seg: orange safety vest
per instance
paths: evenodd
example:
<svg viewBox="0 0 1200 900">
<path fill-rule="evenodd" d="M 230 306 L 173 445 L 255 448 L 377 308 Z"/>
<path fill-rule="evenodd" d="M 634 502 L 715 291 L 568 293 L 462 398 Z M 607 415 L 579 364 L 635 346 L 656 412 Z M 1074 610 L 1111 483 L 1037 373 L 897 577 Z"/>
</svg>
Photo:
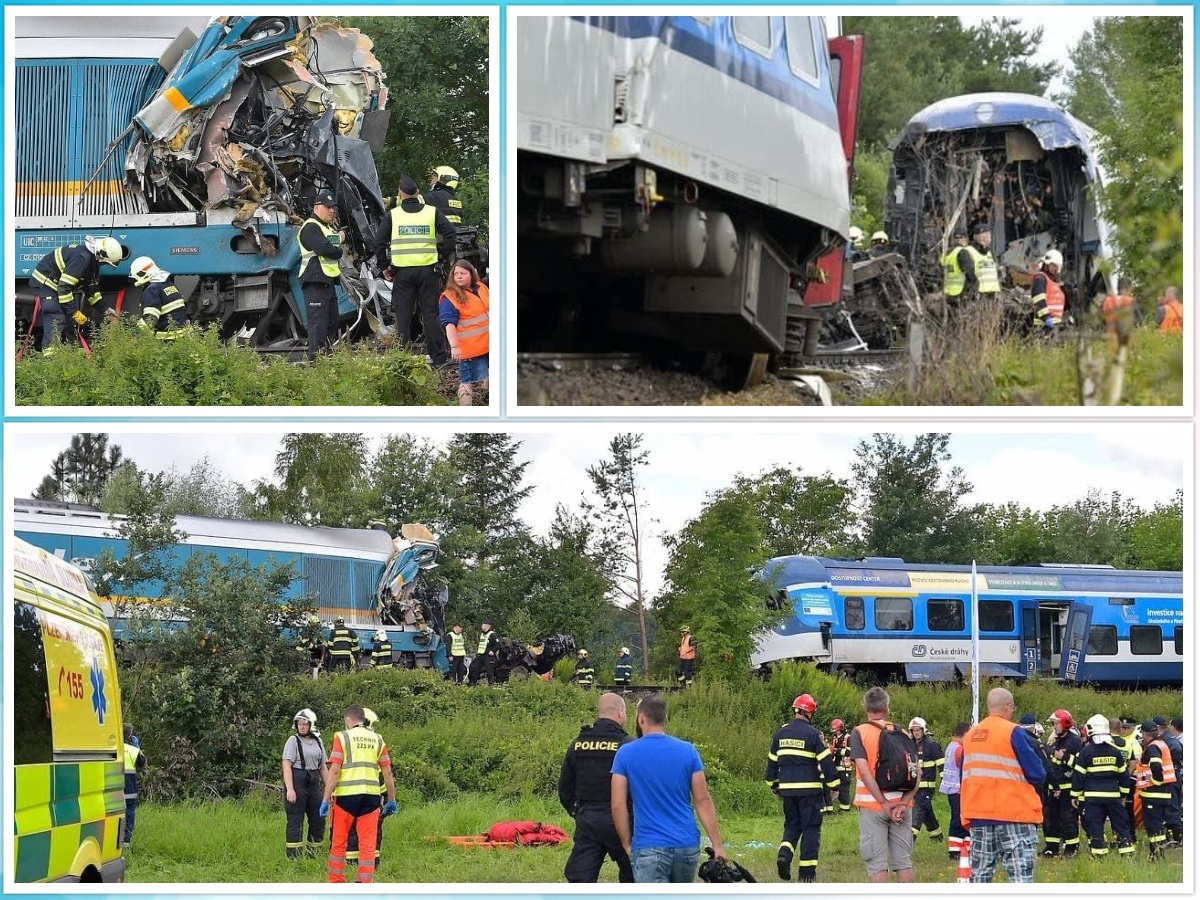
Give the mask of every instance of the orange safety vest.
<svg viewBox="0 0 1200 900">
<path fill-rule="evenodd" d="M 1162 740 L 1155 740 L 1148 746 L 1157 746 L 1159 750 L 1163 775 L 1163 780 L 1158 783 L 1154 782 L 1149 764 L 1139 762 L 1135 771 L 1136 789 L 1151 799 L 1169 799 L 1173 796 L 1170 789 L 1164 787 L 1177 783 L 1177 776 L 1169 748 Z"/>
<path fill-rule="evenodd" d="M 961 796 L 961 819 L 964 827 L 969 827 L 969 821 L 975 819 L 1034 824 L 1043 822 L 1042 803 L 1035 787 L 1027 781 L 1011 743 L 1017 724 L 998 716 L 990 715 L 969 731 L 963 740 L 964 750 Z"/>
<path fill-rule="evenodd" d="M 691 635 L 689 634 L 682 637 L 679 652 L 679 659 L 686 660 L 694 659 L 696 654 L 696 649 Z"/>
<path fill-rule="evenodd" d="M 864 749 L 869 770 L 874 773 L 878 762 L 879 744 L 882 732 L 875 724 L 864 723 L 855 727 L 854 731 L 858 733 Z M 855 761 L 856 778 L 853 805 L 859 808 L 882 812 L 882 806 L 873 796 L 857 773 L 857 761 Z M 887 791 L 882 793 L 887 800 L 899 800 L 905 795 L 902 791 Z M 881 719 L 877 724 L 886 728 L 893 723 Z"/>
<path fill-rule="evenodd" d="M 487 285 L 480 282 L 477 287 L 479 292 L 478 297 L 470 291 L 463 291 L 467 301 L 460 306 L 452 293 L 446 292 L 441 296 L 450 302 L 459 313 L 460 318 L 457 327 L 457 332 L 462 359 L 472 359 L 487 354 L 489 350 L 489 294 Z"/>
<path fill-rule="evenodd" d="M 1102 314 L 1104 321 L 1109 328 L 1113 329 L 1117 321 L 1123 316 L 1131 315 L 1134 300 L 1131 295 L 1125 294 L 1108 295 L 1102 305 Z"/>
<path fill-rule="evenodd" d="M 1054 281 L 1047 274 L 1046 279 L 1046 304 L 1049 314 L 1060 320 L 1064 314 L 1065 304 L 1065 295 L 1060 284 Z"/>
<path fill-rule="evenodd" d="M 1163 321 L 1159 326 L 1160 333 L 1167 334 L 1182 334 L 1183 326 L 1183 305 L 1177 298 L 1165 304 L 1165 313 Z"/>
</svg>

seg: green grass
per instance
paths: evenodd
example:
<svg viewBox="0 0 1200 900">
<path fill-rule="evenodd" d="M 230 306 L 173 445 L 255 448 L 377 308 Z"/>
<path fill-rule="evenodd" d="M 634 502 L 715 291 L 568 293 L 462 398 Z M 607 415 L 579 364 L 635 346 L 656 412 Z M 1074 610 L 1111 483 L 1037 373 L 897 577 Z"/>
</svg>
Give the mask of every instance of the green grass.
<svg viewBox="0 0 1200 900">
<path fill-rule="evenodd" d="M 525 681 L 492 688 L 455 686 L 428 672 L 392 670 L 347 674 L 314 682 L 306 677 L 287 678 L 275 696 L 263 699 L 262 711 L 280 724 L 278 745 L 281 749 L 292 712 L 307 705 L 316 710 L 328 743 L 345 704 L 358 701 L 378 711 L 397 774 L 400 814 L 388 821 L 378 880 L 396 882 L 560 882 L 569 847 L 491 851 L 456 848 L 444 843 L 444 836 L 480 834 L 496 821 L 529 818 L 573 830 L 555 795 L 561 755 L 580 727 L 594 719 L 596 696 L 563 682 Z M 825 730 L 833 717 L 860 722 L 862 687 L 802 665 L 782 665 L 769 681 L 752 680 L 738 687 L 699 679 L 688 691 L 668 695 L 669 732 L 697 743 L 706 766 L 723 834 L 734 856 L 765 882 L 775 881 L 774 856 L 782 825 L 780 806 L 763 781 L 766 754 L 773 730 L 785 721 L 792 698 L 807 690 L 820 701 L 817 724 Z M 149 803 L 140 808 L 128 875 L 131 881 L 184 882 L 296 882 L 324 880 L 322 861 L 288 861 L 283 853 L 284 816 L 280 791 L 261 786 L 244 798 L 211 802 Z M 1099 691 L 1035 681 L 1013 688 L 1019 713 L 1031 711 L 1041 720 L 1064 705 L 1081 721 L 1094 714 L 1174 717 L 1182 713 L 1183 691 Z M 970 690 L 958 685 L 889 686 L 894 720 L 904 722 L 920 714 L 943 745 L 956 722 L 970 719 Z M 1076 882 L 1181 881 L 1182 860 L 1177 852 L 1150 868 L 1144 860 L 1057 860 L 1038 865 L 1038 881 Z M 855 814 L 837 814 L 825 822 L 820 879 L 825 882 L 866 882 L 860 857 Z M 915 860 L 918 881 L 951 883 L 956 874 L 943 848 L 919 838 Z M 266 747 L 260 781 L 269 785 L 280 781 L 278 753 Z M 948 826 L 948 808 L 940 794 L 935 801 L 944 830 Z M 616 880 L 611 863 L 603 869 L 602 880 Z M 153 770 L 145 780 L 153 795 Z"/>
</svg>

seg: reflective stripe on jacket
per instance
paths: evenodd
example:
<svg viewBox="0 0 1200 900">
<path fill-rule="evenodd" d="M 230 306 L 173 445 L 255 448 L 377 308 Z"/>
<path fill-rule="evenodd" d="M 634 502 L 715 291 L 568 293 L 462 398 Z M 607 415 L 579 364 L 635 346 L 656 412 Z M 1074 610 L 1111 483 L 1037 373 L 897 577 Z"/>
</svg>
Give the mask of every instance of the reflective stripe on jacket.
<svg viewBox="0 0 1200 900">
<path fill-rule="evenodd" d="M 305 228 L 311 224 L 316 225 L 329 243 L 335 246 L 340 245 L 340 237 L 338 231 L 315 217 L 309 217 L 302 225 L 300 230 L 297 234 L 297 239 L 301 249 L 299 273 L 302 279 L 315 255 L 319 260 L 321 271 L 331 281 L 336 281 L 340 275 L 340 269 L 338 261 L 324 256 L 319 256 L 316 251 L 305 246 L 302 237 Z"/>
<path fill-rule="evenodd" d="M 437 249 L 435 228 L 437 209 L 426 203 L 418 211 L 410 213 L 398 206 L 391 211 L 391 234 L 390 253 L 391 265 L 397 268 L 431 266 L 437 262 Z"/>
<path fill-rule="evenodd" d="M 466 301 L 460 305 L 454 294 L 448 291 L 441 296 L 450 302 L 458 312 L 460 317 L 456 327 L 462 359 L 472 359 L 489 353 L 489 299 L 488 286 L 480 282 L 477 287 L 478 294 L 468 290 L 462 292 Z"/>
<path fill-rule="evenodd" d="M 379 762 L 383 749 L 383 737 L 360 725 L 338 734 L 343 756 L 338 782 L 331 796 L 363 795 L 378 794 L 381 771 Z"/>
<path fill-rule="evenodd" d="M 1000 291 L 998 264 L 990 251 L 985 253 L 977 249 L 974 245 L 970 243 L 966 248 L 971 256 L 974 264 L 975 272 L 978 282 L 978 292 L 985 294 L 990 293 L 994 294 Z"/>
<path fill-rule="evenodd" d="M 465 648 L 465 641 L 461 633 L 450 632 L 449 636 L 450 648 L 450 655 L 456 657 L 465 657 L 466 653 Z"/>
<path fill-rule="evenodd" d="M 958 261 L 959 254 L 964 248 L 956 245 L 941 259 L 944 276 L 944 292 L 947 297 L 956 297 L 961 295 L 964 289 L 966 281 L 965 275 Z"/>
<path fill-rule="evenodd" d="M 1013 735 L 1018 726 L 1007 719 L 992 715 L 984 719 L 965 735 L 961 795 L 961 818 L 965 827 L 971 819 L 1034 824 L 1042 823 L 1042 805 L 1036 787 L 1028 782 L 1012 745 Z"/>
</svg>

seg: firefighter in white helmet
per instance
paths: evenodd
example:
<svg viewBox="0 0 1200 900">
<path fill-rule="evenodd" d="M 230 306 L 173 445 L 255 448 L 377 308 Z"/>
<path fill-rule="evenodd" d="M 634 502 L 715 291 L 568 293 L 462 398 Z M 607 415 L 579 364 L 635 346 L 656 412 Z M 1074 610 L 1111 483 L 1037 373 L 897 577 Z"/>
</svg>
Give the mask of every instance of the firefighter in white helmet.
<svg viewBox="0 0 1200 900">
<path fill-rule="evenodd" d="M 572 680 L 581 687 L 590 688 L 593 686 L 595 678 L 595 667 L 589 658 L 587 649 L 580 649 L 577 654 L 577 660 Z"/>
<path fill-rule="evenodd" d="M 66 321 L 69 317 L 77 328 L 86 325 L 89 317 L 82 310 L 84 300 L 92 308 L 103 300 L 99 282 L 101 265 L 116 267 L 123 260 L 124 250 L 115 238 L 86 236 L 83 244 L 72 244 L 54 249 L 40 260 L 30 277 L 30 286 L 40 305 L 40 314 L 43 328 L 41 348 L 44 352 L 50 350 L 54 342 L 63 334 Z"/>
<path fill-rule="evenodd" d="M 1118 853 L 1123 856 L 1133 854 L 1136 850 L 1130 819 L 1122 800 L 1132 788 L 1126 755 L 1118 747 L 1111 734 L 1108 718 L 1098 714 L 1087 720 L 1089 739 L 1077 756 L 1072 787 L 1072 798 L 1081 811 L 1082 823 L 1087 835 L 1093 858 L 1104 856 L 1109 852 L 1104 835 L 1104 826 L 1106 819 L 1111 825 L 1118 842 Z"/>
<path fill-rule="evenodd" d="M 326 752 L 317 729 L 317 716 L 310 708 L 304 708 L 296 713 L 293 720 L 294 733 L 288 737 L 282 752 L 283 778 L 285 789 L 285 811 L 287 819 L 285 849 L 288 858 L 297 858 L 303 855 L 318 856 L 322 853 L 325 834 L 325 819 L 319 813 L 324 787 Z M 307 842 L 303 840 L 305 819 L 308 823 Z"/>
<path fill-rule="evenodd" d="M 175 285 L 171 273 L 159 268 L 151 257 L 141 255 L 131 265 L 129 277 L 134 286 L 143 288 L 141 298 L 142 316 L 138 323 L 154 332 L 160 340 L 173 340 L 188 321 L 185 301 Z"/>
<path fill-rule="evenodd" d="M 373 668 L 393 668 L 393 649 L 392 644 L 385 630 L 381 628 L 376 630 L 373 636 L 374 642 L 371 652 L 371 664 Z"/>
<path fill-rule="evenodd" d="M 1060 251 L 1052 249 L 1045 253 L 1040 262 L 1039 272 L 1035 275 L 1030 289 L 1034 323 L 1040 325 L 1045 333 L 1050 334 L 1063 322 L 1066 300 L 1061 284 L 1061 271 L 1063 264 L 1063 257 Z"/>
</svg>

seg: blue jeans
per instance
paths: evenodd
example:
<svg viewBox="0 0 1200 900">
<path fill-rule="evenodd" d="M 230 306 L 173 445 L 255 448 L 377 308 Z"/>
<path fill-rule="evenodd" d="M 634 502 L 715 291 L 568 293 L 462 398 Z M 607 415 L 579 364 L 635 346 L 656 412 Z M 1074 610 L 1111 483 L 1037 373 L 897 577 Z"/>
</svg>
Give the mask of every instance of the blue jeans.
<svg viewBox="0 0 1200 900">
<path fill-rule="evenodd" d="M 462 384 L 474 384 L 483 382 L 489 378 L 489 355 L 486 353 L 476 357 L 460 360 L 459 364 L 460 372 L 460 380 Z"/>
<path fill-rule="evenodd" d="M 696 847 L 676 848 L 652 847 L 633 850 L 630 857 L 636 883 L 694 883 L 697 873 L 701 847 Z"/>
</svg>

